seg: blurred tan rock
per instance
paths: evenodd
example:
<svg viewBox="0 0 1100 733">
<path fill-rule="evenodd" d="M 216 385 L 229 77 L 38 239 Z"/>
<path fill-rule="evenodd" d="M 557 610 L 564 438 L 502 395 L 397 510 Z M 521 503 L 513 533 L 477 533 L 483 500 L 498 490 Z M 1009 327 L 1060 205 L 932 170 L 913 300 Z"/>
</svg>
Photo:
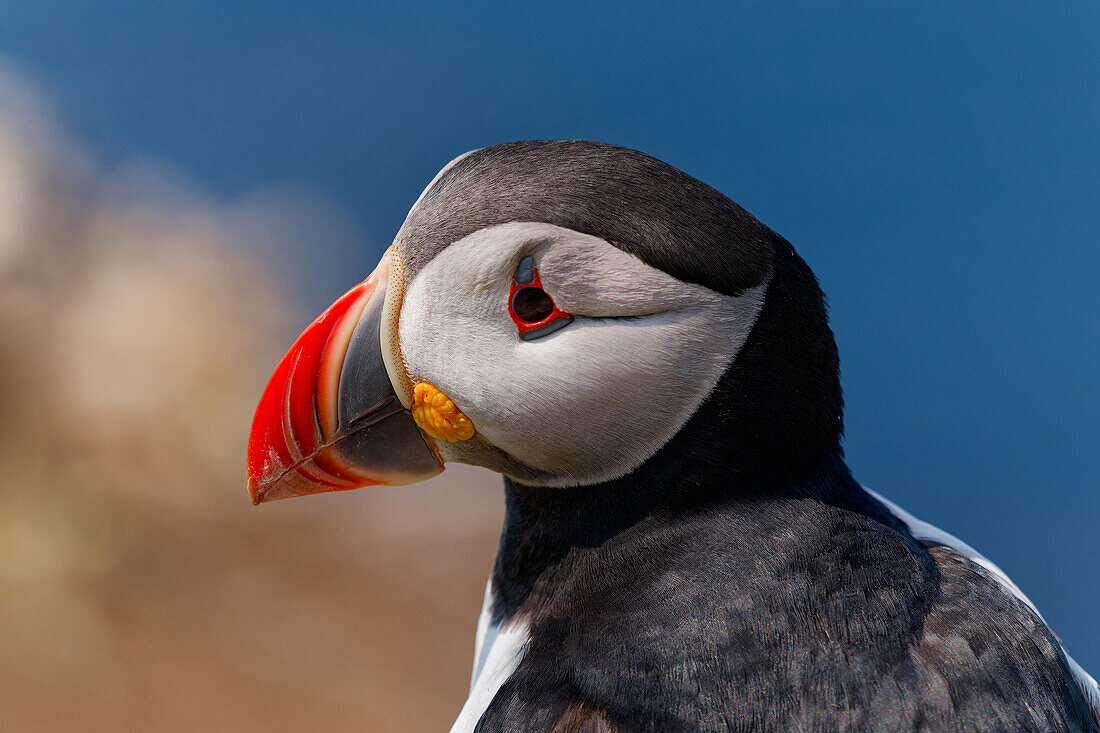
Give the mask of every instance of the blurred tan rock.
<svg viewBox="0 0 1100 733">
<path fill-rule="evenodd" d="M 184 193 L 153 167 L 107 170 L 57 129 L 48 107 L 24 81 L 0 73 L 0 520 L 0 730 L 48 731 L 341 730 L 395 731 L 446 730 L 465 697 L 480 599 L 499 531 L 499 478 L 473 469 L 451 469 L 429 484 L 299 499 L 253 509 L 244 490 L 243 456 L 251 412 L 270 370 L 306 318 L 295 310 L 277 266 L 262 266 L 248 242 L 280 208 L 277 190 L 227 204 Z"/>
</svg>

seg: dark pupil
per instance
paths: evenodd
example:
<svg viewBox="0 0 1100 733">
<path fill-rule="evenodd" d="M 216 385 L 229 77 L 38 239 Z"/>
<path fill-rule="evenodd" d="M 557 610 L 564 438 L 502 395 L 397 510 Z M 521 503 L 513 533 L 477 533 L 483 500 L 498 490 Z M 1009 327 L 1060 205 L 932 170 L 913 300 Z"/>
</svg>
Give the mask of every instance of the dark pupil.
<svg viewBox="0 0 1100 733">
<path fill-rule="evenodd" d="M 542 321 L 552 313 L 554 307 L 554 303 L 548 294 L 540 288 L 534 287 L 524 287 L 516 292 L 513 299 L 513 309 L 517 317 L 524 321 L 532 323 Z"/>
</svg>

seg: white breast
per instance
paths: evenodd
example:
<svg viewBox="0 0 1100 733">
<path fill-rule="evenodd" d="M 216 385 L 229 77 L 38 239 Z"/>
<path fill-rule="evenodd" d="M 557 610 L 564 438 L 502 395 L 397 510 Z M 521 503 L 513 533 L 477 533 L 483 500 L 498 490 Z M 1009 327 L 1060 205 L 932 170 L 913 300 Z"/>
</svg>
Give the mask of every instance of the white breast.
<svg viewBox="0 0 1100 733">
<path fill-rule="evenodd" d="M 515 671 L 524 655 L 529 637 L 528 623 L 514 619 L 500 626 L 494 625 L 491 620 L 491 613 L 493 594 L 491 579 L 487 584 L 481 615 L 478 622 L 473 673 L 469 697 L 451 729 L 451 733 L 471 733 L 501 687 Z"/>
</svg>

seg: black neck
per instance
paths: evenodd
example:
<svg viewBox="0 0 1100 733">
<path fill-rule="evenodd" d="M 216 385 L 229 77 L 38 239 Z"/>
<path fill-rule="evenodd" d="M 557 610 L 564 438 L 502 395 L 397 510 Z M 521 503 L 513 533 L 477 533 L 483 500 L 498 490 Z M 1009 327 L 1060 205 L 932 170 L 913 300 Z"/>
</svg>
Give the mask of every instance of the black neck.
<svg viewBox="0 0 1100 733">
<path fill-rule="evenodd" d="M 652 522 L 671 522 L 711 505 L 759 507 L 761 501 L 789 498 L 809 499 L 866 513 L 879 511 L 850 475 L 841 451 L 842 405 L 836 349 L 815 277 L 792 249 L 784 243 L 776 249 L 773 276 L 758 321 L 736 359 L 692 418 L 664 447 L 630 474 L 603 484 L 543 489 L 505 480 L 507 511 L 494 576 L 497 599 L 493 614 L 507 617 L 521 605 L 537 581 L 572 549 L 597 547 L 618 534 Z"/>
<path fill-rule="evenodd" d="M 496 594 L 494 617 L 498 622 L 522 607 L 537 583 L 545 586 L 555 574 L 575 572 L 566 557 L 573 551 L 598 548 L 614 538 L 652 533 L 704 511 L 721 511 L 727 516 L 742 515 L 745 519 L 744 547 L 751 547 L 756 539 L 750 528 L 764 505 L 788 499 L 810 500 L 797 503 L 803 507 L 819 503 L 870 516 L 889 525 L 895 523 L 851 476 L 840 455 L 836 453 L 797 483 L 784 486 L 740 480 L 734 477 L 711 474 L 709 478 L 684 472 L 673 478 L 675 460 L 655 471 L 640 472 L 599 485 L 562 488 L 527 486 L 505 479 L 506 515 L 493 577 Z"/>
</svg>

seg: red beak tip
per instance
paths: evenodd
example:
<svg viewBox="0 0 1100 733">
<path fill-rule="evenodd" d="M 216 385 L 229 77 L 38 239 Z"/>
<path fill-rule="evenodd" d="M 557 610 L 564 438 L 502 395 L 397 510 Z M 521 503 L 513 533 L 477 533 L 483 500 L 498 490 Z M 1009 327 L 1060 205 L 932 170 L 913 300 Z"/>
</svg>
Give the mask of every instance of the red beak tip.
<svg viewBox="0 0 1100 733">
<path fill-rule="evenodd" d="M 250 476 L 247 482 L 247 487 L 251 501 L 253 506 L 257 506 L 265 501 L 267 491 L 267 487 L 260 485 Z"/>
</svg>

